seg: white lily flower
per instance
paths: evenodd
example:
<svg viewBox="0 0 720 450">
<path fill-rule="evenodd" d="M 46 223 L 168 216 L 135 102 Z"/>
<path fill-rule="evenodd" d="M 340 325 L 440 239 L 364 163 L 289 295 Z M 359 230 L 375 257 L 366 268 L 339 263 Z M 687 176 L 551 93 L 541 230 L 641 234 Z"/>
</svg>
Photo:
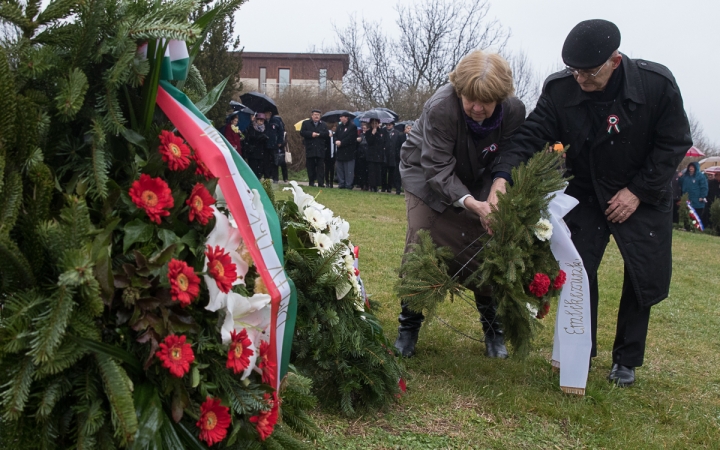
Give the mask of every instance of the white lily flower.
<svg viewBox="0 0 720 450">
<path fill-rule="evenodd" d="M 247 378 L 255 366 L 259 352 L 259 344 L 266 330 L 270 323 L 271 307 L 270 303 L 271 297 L 266 294 L 256 294 L 249 298 L 232 292 L 227 296 L 227 309 L 224 323 L 221 330 L 222 342 L 228 344 L 231 340 L 231 334 L 233 330 L 238 332 L 245 328 L 249 339 L 253 342 L 250 347 L 253 351 L 253 355 L 250 358 L 250 363 L 243 373 L 241 379 Z"/>
<path fill-rule="evenodd" d="M 322 255 L 332 248 L 333 244 L 332 240 L 326 235 L 322 233 L 312 233 L 312 239 L 316 249 L 317 247 Z"/>
<path fill-rule="evenodd" d="M 349 230 L 350 224 L 346 220 L 336 217 L 333 221 L 336 227 L 339 234 L 339 238 L 342 240 L 349 239 Z"/>
<path fill-rule="evenodd" d="M 293 200 L 298 207 L 301 212 L 307 207 L 315 201 L 312 195 L 304 193 L 302 189 L 297 183 L 296 181 L 290 181 L 292 188 L 284 188 L 283 190 L 293 191 Z"/>
<path fill-rule="evenodd" d="M 248 265 L 243 259 L 240 253 L 238 253 L 238 248 L 241 248 L 242 238 L 239 230 L 231 226 L 229 219 L 216 208 L 212 206 L 213 211 L 216 221 L 215 226 L 207 238 L 206 244 L 214 248 L 218 246 L 228 252 L 232 261 L 236 266 L 237 279 L 231 285 L 245 284 L 244 279 L 248 271 Z M 215 280 L 208 275 L 204 275 L 205 282 L 208 287 L 209 295 L 209 302 L 205 309 L 212 311 L 216 311 L 225 306 L 228 293 L 224 293 L 220 291 Z M 207 256 L 203 268 L 203 272 L 207 272 Z"/>
<path fill-rule="evenodd" d="M 303 212 L 305 218 L 307 222 L 311 224 L 314 229 L 320 231 L 327 229 L 327 223 L 325 219 L 322 215 L 320 211 L 312 207 L 307 207 Z"/>
<path fill-rule="evenodd" d="M 328 224 L 332 223 L 334 219 L 333 212 L 333 211 L 327 208 L 322 208 L 320 211 L 326 223 Z"/>
<path fill-rule="evenodd" d="M 535 226 L 535 234 L 538 239 L 542 241 L 547 241 L 552 237 L 553 227 L 549 220 L 541 218 Z"/>
</svg>

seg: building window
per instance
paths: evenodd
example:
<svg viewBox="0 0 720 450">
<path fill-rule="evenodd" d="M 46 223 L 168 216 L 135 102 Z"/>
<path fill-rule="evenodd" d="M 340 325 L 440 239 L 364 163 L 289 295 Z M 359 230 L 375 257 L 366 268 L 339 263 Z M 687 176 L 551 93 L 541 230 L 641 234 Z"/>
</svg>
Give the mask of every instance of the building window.
<svg viewBox="0 0 720 450">
<path fill-rule="evenodd" d="M 261 67 L 260 69 L 258 90 L 263 93 L 267 92 L 266 91 L 267 81 L 266 75 L 267 77 L 266 69 L 265 67 Z"/>
<path fill-rule="evenodd" d="M 327 87 L 327 69 L 319 69 L 319 88 L 321 91 L 325 91 Z"/>
<path fill-rule="evenodd" d="M 290 69 L 279 69 L 278 75 L 278 79 L 279 93 L 283 94 L 290 85 Z"/>
</svg>

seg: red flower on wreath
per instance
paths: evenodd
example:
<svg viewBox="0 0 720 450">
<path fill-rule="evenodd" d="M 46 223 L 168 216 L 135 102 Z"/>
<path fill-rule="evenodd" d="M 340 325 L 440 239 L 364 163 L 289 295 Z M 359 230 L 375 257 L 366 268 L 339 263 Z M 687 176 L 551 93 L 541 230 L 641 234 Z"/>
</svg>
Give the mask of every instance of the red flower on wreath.
<svg viewBox="0 0 720 450">
<path fill-rule="evenodd" d="M 162 217 L 171 215 L 167 209 L 174 207 L 174 200 L 172 196 L 172 192 L 165 181 L 160 178 L 153 178 L 146 174 L 142 174 L 139 180 L 134 181 L 128 193 L 135 205 L 139 208 L 144 209 L 151 221 L 160 224 Z"/>
<path fill-rule="evenodd" d="M 566 273 L 562 270 L 561 269 L 553 282 L 553 289 L 557 290 L 559 289 L 565 284 L 566 280 Z"/>
<path fill-rule="evenodd" d="M 159 135 L 161 145 L 158 147 L 164 161 L 168 164 L 168 168 L 173 171 L 178 171 L 188 169 L 190 162 L 189 158 L 190 154 L 190 150 L 188 146 L 184 144 L 183 139 L 177 136 L 170 131 L 162 130 L 160 136 Z"/>
<path fill-rule="evenodd" d="M 196 219 L 202 225 L 206 225 L 211 217 L 213 217 L 213 211 L 211 207 L 216 201 L 202 183 L 197 183 L 194 187 L 186 203 L 190 207 L 189 214 L 189 220 L 192 221 Z"/>
<path fill-rule="evenodd" d="M 270 344 L 266 341 L 261 341 L 259 352 L 258 361 L 256 365 L 261 372 L 262 376 L 262 383 L 275 387 L 276 368 L 276 364 L 269 359 Z"/>
<path fill-rule="evenodd" d="M 168 369 L 171 375 L 180 378 L 189 371 L 190 365 L 195 359 L 194 354 L 190 345 L 186 343 L 186 335 L 178 336 L 171 334 L 166 337 L 163 342 L 159 344 L 160 350 L 155 353 L 156 357 L 161 360 L 162 366 Z"/>
<path fill-rule="evenodd" d="M 192 160 L 196 163 L 196 167 L 195 174 L 204 176 L 208 180 L 215 177 L 207 166 L 199 157 L 197 153 L 193 152 L 191 156 Z"/>
<path fill-rule="evenodd" d="M 236 265 L 231 260 L 229 253 L 224 251 L 221 247 L 217 246 L 213 249 L 209 244 L 208 249 L 205 254 L 208 259 L 207 267 L 208 273 L 216 282 L 219 289 L 224 293 L 228 293 L 232 287 L 232 283 L 237 279 Z"/>
<path fill-rule="evenodd" d="M 266 393 L 264 398 L 269 401 L 271 405 L 270 411 L 260 411 L 258 415 L 250 417 L 249 421 L 255 424 L 257 430 L 260 436 L 261 441 L 263 441 L 272 434 L 275 425 L 278 419 L 278 413 L 279 403 L 276 392 L 272 394 L 272 397 Z"/>
<path fill-rule="evenodd" d="M 539 298 L 542 298 L 548 292 L 550 285 L 550 281 L 549 277 L 545 274 L 541 273 L 536 273 L 532 282 L 530 283 L 529 288 L 530 292 L 535 295 Z"/>
<path fill-rule="evenodd" d="M 550 311 L 550 302 L 546 301 L 545 301 L 538 310 L 537 315 L 536 313 L 536 318 L 541 319 L 543 319 Z"/>
<path fill-rule="evenodd" d="M 199 287 L 200 280 L 192 268 L 183 261 L 172 259 L 168 266 L 168 278 L 171 288 L 170 292 L 173 300 L 180 302 L 182 307 L 186 307 L 198 296 L 200 288 Z"/>
<path fill-rule="evenodd" d="M 226 364 L 226 368 L 232 369 L 235 374 L 241 373 L 243 371 L 249 366 L 250 362 L 249 358 L 254 354 L 253 349 L 249 348 L 252 343 L 248 337 L 246 329 L 242 329 L 238 334 L 234 329 L 231 334 L 231 341 L 228 352 L 228 358 Z"/>
<path fill-rule="evenodd" d="M 222 441 L 227 436 L 227 429 L 231 423 L 231 417 L 229 413 L 229 408 L 221 405 L 221 400 L 207 396 L 205 401 L 201 406 L 201 415 L 196 425 L 200 428 L 199 439 L 203 441 L 209 446 Z"/>
</svg>

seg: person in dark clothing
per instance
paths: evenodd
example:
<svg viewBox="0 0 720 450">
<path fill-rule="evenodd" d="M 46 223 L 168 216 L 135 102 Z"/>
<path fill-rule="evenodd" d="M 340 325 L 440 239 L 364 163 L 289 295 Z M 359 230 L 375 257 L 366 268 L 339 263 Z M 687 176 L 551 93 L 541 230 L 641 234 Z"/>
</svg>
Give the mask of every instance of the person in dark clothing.
<svg viewBox="0 0 720 450">
<path fill-rule="evenodd" d="M 354 180 L 355 168 L 355 161 L 358 143 L 357 138 L 358 135 L 357 128 L 348 115 L 341 115 L 334 137 L 336 149 L 336 168 L 338 179 L 338 187 L 341 189 L 352 189 Z"/>
<path fill-rule="evenodd" d="M 263 113 L 257 113 L 246 133 L 245 146 L 245 156 L 253 172 L 258 179 L 262 178 L 264 174 L 264 161 L 266 150 L 266 143 L 269 137 L 266 133 L 265 116 Z"/>
<path fill-rule="evenodd" d="M 689 125 L 678 86 L 670 70 L 654 62 L 630 58 L 619 52 L 620 32 L 616 25 L 604 20 L 589 20 L 580 23 L 571 30 L 562 48 L 562 57 L 568 68 L 547 78 L 535 109 L 512 140 L 508 152 L 499 159 L 533 155 L 547 143 L 559 141 L 569 146 L 565 160 L 569 174 L 573 175 L 565 192 L 578 200 L 579 204 L 564 217 L 573 241 L 581 257 L 590 283 L 592 358 L 597 355 L 596 343 L 599 294 L 597 272 L 610 236 L 613 235 L 625 263 L 624 278 L 612 355 L 613 363 L 607 379 L 621 387 L 635 383 L 635 368 L 643 364 L 651 306 L 668 297 L 672 267 L 672 200 L 671 181 L 678 165 L 692 144 Z"/>
<path fill-rule="evenodd" d="M 688 193 L 688 199 L 695 210 L 702 219 L 705 207 L 706 198 L 708 194 L 708 181 L 706 176 L 700 170 L 698 162 L 692 162 L 688 164 L 685 174 L 679 180 L 680 187 L 683 195 Z"/>
<path fill-rule="evenodd" d="M 402 131 L 396 129 L 395 125 L 392 121 L 391 123 L 386 124 L 386 130 L 388 134 L 388 142 L 386 150 L 386 162 L 382 176 L 383 186 L 383 191 L 390 193 L 393 187 L 398 196 L 401 192 L 401 181 L 399 172 L 400 154 L 400 150 L 406 139 L 406 134 Z"/>
<path fill-rule="evenodd" d="M 711 228 L 716 227 L 712 220 L 710 212 L 713 203 L 720 195 L 720 172 L 714 172 L 710 174 L 711 177 L 708 181 L 708 189 L 705 218 L 703 222 L 707 228 Z"/>
<path fill-rule="evenodd" d="M 302 123 L 300 133 L 303 138 L 306 151 L 306 165 L 308 176 L 309 186 L 315 186 L 315 182 L 318 182 L 319 187 L 324 187 L 324 175 L 325 171 L 324 166 L 325 153 L 329 142 L 330 133 L 325 123 L 320 120 L 321 114 L 320 110 L 313 110 L 310 119 L 306 120 Z"/>
<path fill-rule="evenodd" d="M 381 174 L 385 159 L 385 149 L 387 145 L 387 131 L 380 126 L 380 122 L 376 119 L 371 119 L 369 123 L 369 128 L 365 133 L 365 137 L 368 145 L 366 157 L 368 172 L 368 187 L 371 192 L 377 192 L 377 186 L 382 185 Z"/>
<path fill-rule="evenodd" d="M 325 165 L 324 175 L 325 183 L 329 188 L 333 188 L 334 181 L 335 177 L 335 166 L 336 148 L 333 136 L 335 132 L 336 125 L 332 125 L 332 127 L 329 131 L 330 136 L 329 143 L 326 148 L 324 165 Z"/>
<path fill-rule="evenodd" d="M 287 167 L 284 160 L 285 130 L 284 123 L 280 116 L 274 116 L 272 111 L 266 111 L 265 114 L 268 123 L 269 133 L 270 129 L 274 135 L 274 143 L 269 142 L 271 138 L 269 137 L 267 148 L 269 153 L 266 157 L 266 178 L 272 178 L 274 183 L 278 183 L 278 168 L 282 168 L 284 182 L 287 181 Z"/>
<path fill-rule="evenodd" d="M 272 121 L 272 111 L 264 114 L 266 119 L 265 128 L 265 133 L 268 138 L 265 142 L 265 147 L 263 155 L 263 175 L 265 179 L 270 179 L 274 177 L 276 183 L 277 181 L 277 167 L 275 163 L 275 156 L 278 150 L 278 140 L 281 139 L 280 131 L 276 121 Z"/>
<path fill-rule="evenodd" d="M 235 150 L 242 156 L 242 148 L 241 141 L 244 137 L 241 132 L 237 127 L 238 121 L 238 117 L 237 112 L 228 116 L 223 131 L 224 136 Z"/>
<path fill-rule="evenodd" d="M 361 128 L 358 132 L 357 142 L 358 142 L 355 164 L 355 184 L 361 188 L 361 190 L 366 191 L 368 190 L 368 175 L 367 156 L 368 146 L 365 133 L 370 128 L 366 122 L 361 123 Z"/>
</svg>

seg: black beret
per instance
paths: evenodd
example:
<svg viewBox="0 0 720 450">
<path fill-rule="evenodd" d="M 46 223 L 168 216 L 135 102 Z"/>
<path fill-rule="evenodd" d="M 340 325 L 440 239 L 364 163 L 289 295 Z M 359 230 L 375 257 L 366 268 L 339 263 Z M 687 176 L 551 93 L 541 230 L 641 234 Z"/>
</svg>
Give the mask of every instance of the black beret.
<svg viewBox="0 0 720 450">
<path fill-rule="evenodd" d="M 562 50 L 562 59 L 566 65 L 578 69 L 590 69 L 598 67 L 607 61 L 615 50 L 619 48 L 621 40 L 621 35 L 619 29 L 614 23 L 600 19 L 594 19 L 581 22 L 572 29 L 565 40 Z"/>
<path fill-rule="evenodd" d="M 310 112 L 313 113 L 321 113 L 321 111 L 317 109 L 314 109 Z"/>
</svg>

